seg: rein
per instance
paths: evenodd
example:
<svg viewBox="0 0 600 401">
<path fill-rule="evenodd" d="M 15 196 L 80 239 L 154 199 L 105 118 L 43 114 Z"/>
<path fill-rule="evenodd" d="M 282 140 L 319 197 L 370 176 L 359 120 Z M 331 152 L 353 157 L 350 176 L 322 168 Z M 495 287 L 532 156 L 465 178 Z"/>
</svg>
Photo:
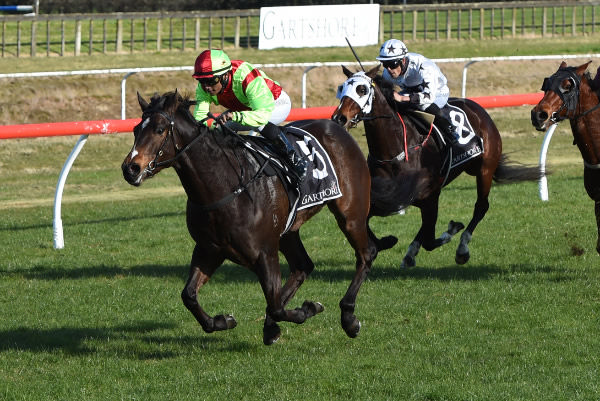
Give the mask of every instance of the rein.
<svg viewBox="0 0 600 401">
<path fill-rule="evenodd" d="M 159 167 L 171 164 L 183 155 L 203 137 L 199 133 L 194 139 L 181 149 L 179 149 L 179 145 L 176 144 L 174 136 L 175 126 L 175 122 L 173 118 L 162 110 L 157 112 L 169 122 L 169 129 L 160 147 L 153 160 L 149 162 L 145 170 L 153 176 L 154 170 Z M 239 184 L 232 192 L 217 201 L 207 205 L 196 205 L 201 211 L 208 211 L 216 209 L 225 204 L 231 201 L 245 191 L 248 191 L 248 186 L 261 176 L 269 161 L 268 159 L 264 162 L 251 179 L 245 184 L 243 183 L 244 179 L 244 170 L 238 155 L 234 152 L 240 166 L 241 172 L 239 176 Z M 163 149 L 170 137 L 176 151 L 174 156 L 169 159 L 161 161 L 157 161 L 163 154 Z M 243 141 L 238 133 L 223 125 L 224 128 L 228 130 L 238 138 L 238 140 Z M 214 118 L 209 112 L 209 118 Z M 201 124 L 204 120 L 197 122 L 197 124 Z"/>
<path fill-rule="evenodd" d="M 401 122 L 403 129 L 403 133 L 404 151 L 400 153 L 391 159 L 384 159 L 384 160 L 373 158 L 369 153 L 368 159 L 379 164 L 392 163 L 392 162 L 405 160 L 407 163 L 409 160 L 409 150 L 417 150 L 425 145 L 429 139 L 433 130 L 433 123 L 431 123 L 427 136 L 420 145 L 415 145 L 408 148 L 407 131 L 406 126 L 403 118 L 399 112 L 396 113 Z M 371 120 L 381 117 L 384 118 L 390 118 L 393 116 L 374 116 L 368 119 Z"/>
</svg>

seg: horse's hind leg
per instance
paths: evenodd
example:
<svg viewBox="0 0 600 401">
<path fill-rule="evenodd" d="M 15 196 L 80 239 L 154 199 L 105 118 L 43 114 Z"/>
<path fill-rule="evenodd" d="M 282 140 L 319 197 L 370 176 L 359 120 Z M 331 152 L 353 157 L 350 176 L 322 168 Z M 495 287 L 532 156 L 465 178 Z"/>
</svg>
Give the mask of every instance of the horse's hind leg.
<svg viewBox="0 0 600 401">
<path fill-rule="evenodd" d="M 187 309 L 191 312 L 202 327 L 205 332 L 210 333 L 214 331 L 226 330 L 234 328 L 237 324 L 232 315 L 218 315 L 213 318 L 206 313 L 199 304 L 197 300 L 197 295 L 199 288 L 207 282 L 215 271 L 222 263 L 224 259 L 216 255 L 207 255 L 202 253 L 196 245 L 192 258 L 188 280 L 181 294 L 182 300 Z"/>
<path fill-rule="evenodd" d="M 281 300 L 283 307 L 285 307 L 314 268 L 314 264 L 307 253 L 301 241 L 298 231 L 292 231 L 285 234 L 280 240 L 280 250 L 283 254 L 288 262 L 290 270 L 290 274 L 286 282 L 281 291 Z M 263 332 L 263 342 L 267 345 L 272 344 L 278 340 L 281 334 L 280 329 L 276 322 L 267 314 L 265 320 Z M 305 301 L 303 307 L 307 308 L 307 312 L 315 314 L 323 311 L 324 309 L 320 303 L 311 301 Z"/>
</svg>

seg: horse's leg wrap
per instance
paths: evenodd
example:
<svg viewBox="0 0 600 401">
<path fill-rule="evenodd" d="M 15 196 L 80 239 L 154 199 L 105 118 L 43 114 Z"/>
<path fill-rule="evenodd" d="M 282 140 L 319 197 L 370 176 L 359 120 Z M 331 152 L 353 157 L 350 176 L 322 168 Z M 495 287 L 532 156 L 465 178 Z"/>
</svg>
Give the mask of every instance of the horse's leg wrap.
<svg viewBox="0 0 600 401">
<path fill-rule="evenodd" d="M 466 229 L 461 236 L 460 242 L 455 255 L 455 260 L 457 264 L 465 264 L 469 260 L 470 256 L 470 252 L 468 246 L 472 238 L 472 233 L 467 230 Z"/>
<path fill-rule="evenodd" d="M 409 246 L 406 254 L 404 258 L 403 259 L 401 266 L 403 268 L 414 267 L 416 264 L 415 258 L 419 251 L 421 246 L 420 242 L 416 241 L 413 241 Z"/>
</svg>

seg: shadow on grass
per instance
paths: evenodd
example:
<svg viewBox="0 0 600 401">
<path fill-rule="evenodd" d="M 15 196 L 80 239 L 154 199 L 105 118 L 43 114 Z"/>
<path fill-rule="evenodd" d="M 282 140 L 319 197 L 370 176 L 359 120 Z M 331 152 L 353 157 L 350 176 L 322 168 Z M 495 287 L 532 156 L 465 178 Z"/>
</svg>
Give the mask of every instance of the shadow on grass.
<svg viewBox="0 0 600 401">
<path fill-rule="evenodd" d="M 240 352 L 246 352 L 250 349 L 261 345 L 238 340 L 232 341 L 231 336 L 225 338 L 226 332 L 207 334 L 203 333 L 200 328 L 197 336 L 181 336 L 176 334 L 177 326 L 173 324 L 160 323 L 147 321 L 141 321 L 126 325 L 102 328 L 86 327 L 68 327 L 41 329 L 22 327 L 10 330 L 0 331 L 0 352 L 14 351 L 37 352 L 61 352 L 68 355 L 76 356 L 92 354 L 103 354 L 118 355 L 125 358 L 142 360 L 175 358 L 185 354 L 189 354 L 190 350 L 209 347 L 217 351 Z M 158 330 L 169 330 L 173 335 L 166 335 Z"/>
<path fill-rule="evenodd" d="M 180 278 L 183 284 L 188 278 L 189 265 L 141 265 L 129 268 L 114 266 L 101 265 L 95 266 L 87 266 L 75 268 L 51 268 L 39 265 L 29 269 L 20 269 L 0 270 L 0 277 L 17 275 L 27 279 L 50 280 L 72 280 L 102 278 L 111 278 L 120 276 L 125 277 L 170 278 Z M 256 275 L 243 267 L 229 263 L 221 265 L 210 281 L 235 281 L 239 282 L 256 281 Z M 282 272 L 287 275 L 287 272 L 282 265 Z"/>
<path fill-rule="evenodd" d="M 374 266 L 368 276 L 368 279 L 372 281 L 387 281 L 407 279 L 432 280 L 446 281 L 457 280 L 470 281 L 487 280 L 502 274 L 506 271 L 494 265 L 466 266 L 453 265 L 444 267 L 414 267 L 410 268 L 390 267 L 382 267 Z M 343 270 L 320 269 L 313 272 L 310 278 L 326 281 L 350 279 L 353 278 L 354 270 Z"/>
<path fill-rule="evenodd" d="M 403 268 L 391 266 L 373 266 L 368 276 L 368 280 L 386 281 L 408 279 L 449 281 L 455 280 L 470 281 L 487 280 L 506 275 L 517 274 L 534 274 L 561 275 L 561 281 L 570 279 L 564 269 L 547 265 L 513 264 L 508 266 L 486 265 L 467 265 L 462 266 L 456 265 L 433 267 L 421 267 Z M 70 280 L 123 277 L 158 278 L 169 278 L 180 279 L 183 286 L 188 276 L 189 265 L 141 265 L 129 268 L 114 266 L 99 265 L 74 268 L 50 268 L 43 266 L 37 266 L 30 269 L 11 269 L 7 271 L 0 270 L 0 277 L 18 275 L 27 279 L 50 280 Z M 351 281 L 354 275 L 354 261 L 326 260 L 320 260 L 308 279 L 327 282 L 340 281 Z M 249 270 L 241 266 L 230 263 L 224 263 L 215 273 L 211 279 L 210 283 L 235 283 L 258 282 L 257 276 Z M 284 281 L 289 275 L 289 266 L 285 263 L 281 263 L 281 273 Z"/>
</svg>

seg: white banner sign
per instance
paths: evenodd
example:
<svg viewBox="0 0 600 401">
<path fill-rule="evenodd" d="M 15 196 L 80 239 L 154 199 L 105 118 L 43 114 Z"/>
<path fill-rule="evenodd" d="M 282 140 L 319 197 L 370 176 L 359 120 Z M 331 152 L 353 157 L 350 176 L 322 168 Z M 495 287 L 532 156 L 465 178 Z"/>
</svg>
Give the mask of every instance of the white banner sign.
<svg viewBox="0 0 600 401">
<path fill-rule="evenodd" d="M 346 37 L 353 46 L 361 46 L 377 44 L 379 31 L 379 4 L 359 4 L 354 5 L 299 6 L 283 7 L 264 7 L 260 9 L 259 49 L 314 47 L 347 46 Z"/>
</svg>

